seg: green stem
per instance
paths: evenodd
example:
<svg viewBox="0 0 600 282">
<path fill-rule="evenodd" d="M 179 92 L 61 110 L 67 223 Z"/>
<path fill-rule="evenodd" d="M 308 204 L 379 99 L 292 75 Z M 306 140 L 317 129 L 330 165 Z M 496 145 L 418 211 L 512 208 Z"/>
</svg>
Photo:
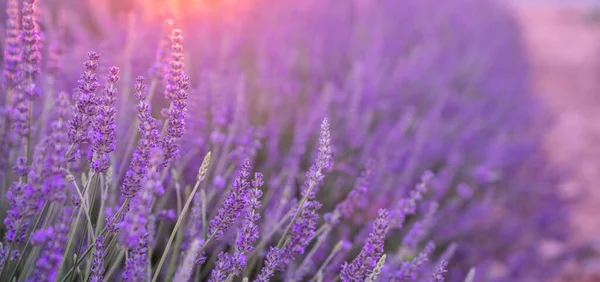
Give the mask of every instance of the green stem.
<svg viewBox="0 0 600 282">
<path fill-rule="evenodd" d="M 83 254 L 79 257 L 77 261 L 70 269 L 65 276 L 61 281 L 62 282 L 66 281 L 68 279 L 75 269 L 85 258 L 91 251 L 93 249 L 93 245 L 90 245 Z M 131 198 L 126 198 L 124 202 L 116 214 L 114 218 L 116 220 L 119 218 L 125 209 L 129 204 L 131 200 Z M 98 236 L 102 236 L 106 234 L 108 231 L 105 226 L 102 231 Z M 107 250 L 107 252 L 109 251 L 111 250 Z"/>
<path fill-rule="evenodd" d="M 328 265 L 334 257 L 340 250 L 341 249 L 342 241 L 339 241 L 334 247 L 330 254 L 329 255 L 326 259 L 321 265 L 321 266 L 318 270 L 315 275 L 310 281 L 310 282 L 314 281 L 318 281 L 316 280 L 321 274 L 321 280 L 323 272 Z M 339 275 L 338 278 L 339 280 Z"/>
<path fill-rule="evenodd" d="M 152 282 L 156 282 L 160 273 L 162 266 L 163 265 L 175 236 L 188 209 L 192 201 L 194 196 L 197 191 L 202 179 L 199 178 L 190 195 L 184 207 L 180 216 L 179 216 L 174 228 L 170 236 L 166 246 L 164 250 L 152 280 Z"/>
<path fill-rule="evenodd" d="M 29 234 L 25 245 L 22 251 L 22 255 L 19 258 L 15 266 L 14 267 L 13 271 L 9 277 L 9 282 L 14 277 L 21 262 L 22 261 L 30 242 L 31 238 L 31 234 Z M 49 202 L 46 201 L 34 225 L 32 230 L 34 230 L 35 231 L 38 227 L 43 217 L 50 205 Z"/>
<path fill-rule="evenodd" d="M 280 249 L 283 247 L 286 240 L 287 235 L 291 229 L 295 221 L 298 217 L 301 212 L 304 205 L 308 199 L 309 196 L 314 188 L 316 183 L 315 182 L 311 180 L 309 186 L 309 187 L 304 196 L 299 204 L 294 216 L 288 225 L 277 245 L 277 248 Z"/>
<path fill-rule="evenodd" d="M 110 268 L 107 272 L 104 277 L 104 281 L 111 281 L 110 278 L 121 265 L 120 266 L 120 262 L 125 254 L 126 250 L 122 249 L 117 256 L 116 260 L 111 261 L 113 262 Z"/>
</svg>

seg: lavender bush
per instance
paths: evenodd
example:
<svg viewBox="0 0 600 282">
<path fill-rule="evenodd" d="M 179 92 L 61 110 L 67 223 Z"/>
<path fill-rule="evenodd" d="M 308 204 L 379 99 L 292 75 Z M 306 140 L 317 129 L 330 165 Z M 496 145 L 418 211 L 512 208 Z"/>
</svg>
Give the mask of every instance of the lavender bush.
<svg viewBox="0 0 600 282">
<path fill-rule="evenodd" d="M 556 194 L 557 173 L 548 166 L 540 147 L 540 108 L 527 88 L 528 74 L 516 24 L 504 7 L 491 1 L 472 0 L 288 1 L 246 1 L 235 8 L 173 1 L 168 7 L 155 7 L 152 1 L 128 1 L 128 11 L 114 2 L 96 1 L 87 13 L 94 15 L 81 21 L 68 7 L 53 2 L 6 0 L 0 150 L 0 218 L 0 281 L 13 281 L 401 281 L 464 281 L 469 269 L 477 269 L 470 281 L 522 281 L 546 279 L 559 270 L 559 262 L 542 255 L 541 242 L 566 239 L 564 202 Z M 165 16 L 152 11 L 169 11 Z"/>
</svg>

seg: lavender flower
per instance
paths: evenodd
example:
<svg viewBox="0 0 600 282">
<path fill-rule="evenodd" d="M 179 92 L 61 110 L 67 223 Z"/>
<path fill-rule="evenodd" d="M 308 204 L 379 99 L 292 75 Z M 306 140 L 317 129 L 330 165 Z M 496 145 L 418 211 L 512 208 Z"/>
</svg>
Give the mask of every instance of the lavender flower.
<svg viewBox="0 0 600 282">
<path fill-rule="evenodd" d="M 145 281 L 146 279 L 147 252 L 147 238 L 148 234 L 146 233 L 137 238 L 137 242 L 133 248 L 129 250 L 129 255 L 125 263 L 125 269 L 122 275 L 123 281 Z"/>
<path fill-rule="evenodd" d="M 336 224 L 340 217 L 346 218 L 350 218 L 356 207 L 357 208 L 364 207 L 365 203 L 366 195 L 370 180 L 372 176 L 374 169 L 374 163 L 375 163 L 373 159 L 369 159 L 364 169 L 359 178 L 358 178 L 354 187 L 344 200 L 337 205 L 333 213 L 328 216 L 330 224 Z"/>
<path fill-rule="evenodd" d="M 35 0 L 23 0 L 21 30 L 22 52 L 21 56 L 22 62 L 23 86 L 22 90 L 27 98 L 30 100 L 34 100 L 38 98 L 39 94 L 39 90 L 36 86 L 35 81 L 40 72 L 40 66 L 41 55 L 40 55 L 38 43 L 40 39 L 38 32 L 38 28 L 35 21 Z"/>
<path fill-rule="evenodd" d="M 401 229 L 407 216 L 414 214 L 416 211 L 416 206 L 419 201 L 422 200 L 423 195 L 427 190 L 429 184 L 434 178 L 434 174 L 428 171 L 421 176 L 421 182 L 417 184 L 414 190 L 410 191 L 409 197 L 405 198 L 402 198 L 397 206 L 393 211 L 391 217 L 391 225 Z"/>
<path fill-rule="evenodd" d="M 267 252 L 264 267 L 262 268 L 260 273 L 254 282 L 268 282 L 273 276 L 277 267 L 281 262 L 281 250 L 275 247 L 270 247 L 269 251 Z"/>
<path fill-rule="evenodd" d="M 188 96 L 187 92 L 189 88 L 189 82 L 190 78 L 186 75 L 182 74 L 177 82 L 177 89 L 172 96 L 172 105 L 169 111 L 169 117 L 167 123 L 167 134 L 161 141 L 161 145 L 164 151 L 164 159 L 161 168 L 167 168 L 179 155 L 179 145 L 178 143 L 185 131 L 185 117 L 187 113 L 187 104 L 186 100 Z"/>
<path fill-rule="evenodd" d="M 373 226 L 373 231 L 369 236 L 366 243 L 357 257 L 349 265 L 346 261 L 342 266 L 342 270 L 340 274 L 340 277 L 343 282 L 350 281 L 362 281 L 369 276 L 371 272 L 376 266 L 378 260 L 381 256 L 383 254 L 384 240 L 388 230 L 389 221 L 388 217 L 390 212 L 381 209 L 378 213 L 378 217 Z"/>
<path fill-rule="evenodd" d="M 171 100 L 176 100 L 178 95 L 179 89 L 179 85 L 181 78 L 184 74 L 183 71 L 184 65 L 183 40 L 183 34 L 182 30 L 178 29 L 173 29 L 171 36 L 171 60 L 169 63 L 169 68 L 168 72 L 166 76 L 167 83 L 166 88 L 166 97 Z M 167 25 L 169 24 L 167 21 Z"/>
<path fill-rule="evenodd" d="M 90 280 L 92 282 L 99 282 L 103 281 L 104 273 L 105 271 L 104 266 L 104 262 L 106 254 L 105 247 L 105 238 L 102 236 L 97 236 L 94 245 L 94 252 L 92 256 L 92 262 Z"/>
<path fill-rule="evenodd" d="M 70 103 L 67 94 L 63 92 L 59 94 L 57 104 L 55 107 L 55 119 L 50 125 L 50 134 L 42 139 L 36 147 L 28 179 L 31 184 L 35 188 L 33 193 L 37 196 L 29 195 L 33 198 L 37 198 L 55 202 L 61 204 L 67 199 L 66 187 L 66 172 L 64 169 L 67 164 L 67 158 L 65 157 L 68 151 L 68 130 L 66 123 L 69 117 L 69 113 Z M 42 202 L 37 205 L 41 208 Z"/>
<path fill-rule="evenodd" d="M 393 276 L 389 278 L 391 282 L 392 281 L 410 281 L 416 279 L 417 270 L 427 262 L 428 262 L 431 255 L 435 248 L 435 244 L 431 242 L 426 245 L 426 246 L 415 258 L 410 261 L 402 263 L 400 268 Z"/>
<path fill-rule="evenodd" d="M 32 244 L 36 245 L 40 245 L 44 243 L 53 235 L 54 231 L 53 227 L 51 226 L 45 229 L 39 229 L 33 232 L 32 233 L 30 239 Z"/>
<path fill-rule="evenodd" d="M 4 246 L 0 241 L 0 268 L 1 270 L 4 266 L 5 261 L 6 263 L 8 249 L 4 247 Z"/>
<path fill-rule="evenodd" d="M 437 269 L 432 275 L 432 277 L 431 282 L 441 282 L 445 281 L 445 275 L 447 272 L 448 261 L 442 261 L 439 265 Z"/>
<path fill-rule="evenodd" d="M 92 122 L 90 119 L 96 115 L 96 102 L 95 93 L 99 85 L 96 73 L 95 72 L 98 66 L 99 55 L 94 52 L 89 52 L 87 55 L 88 60 L 84 64 L 85 70 L 78 82 L 78 98 L 76 102 L 74 113 L 70 123 L 69 134 L 69 139 L 72 144 L 81 144 L 89 142 L 88 135 Z"/>
<path fill-rule="evenodd" d="M 415 223 L 410 230 L 404 237 L 402 241 L 402 248 L 412 249 L 411 250 L 416 248 L 418 243 L 423 239 L 431 227 L 432 221 L 433 221 L 433 217 L 437 210 L 440 205 L 436 202 L 432 202 L 429 207 L 428 211 L 425 215 L 424 219 Z"/>
<path fill-rule="evenodd" d="M 217 262 L 215 264 L 215 268 L 212 270 L 211 275 L 208 281 L 211 282 L 225 281 L 227 277 L 228 271 L 232 269 L 233 267 L 232 257 L 228 254 L 224 252 L 220 252 L 218 256 Z"/>
<path fill-rule="evenodd" d="M 208 233 L 210 237 L 214 236 L 215 239 L 219 239 L 225 232 L 241 214 L 248 204 L 248 195 L 250 184 L 247 179 L 249 175 L 251 167 L 250 166 L 250 161 L 246 159 L 238 171 L 236 178 L 233 183 L 232 186 L 220 208 L 218 209 L 217 214 L 211 221 L 208 228 Z"/>
<path fill-rule="evenodd" d="M 285 239 L 285 232 L 281 240 L 287 240 L 287 242 L 283 247 L 281 257 L 283 263 L 277 266 L 282 271 L 297 256 L 303 254 L 306 248 L 314 235 L 319 217 L 317 211 L 321 208 L 321 204 L 315 199 L 318 188 L 324 178 L 324 170 L 329 168 L 331 160 L 331 144 L 330 129 L 328 120 L 326 117 L 321 124 L 318 152 L 314 163 L 306 174 L 306 179 L 301 192 L 303 198 L 298 207 L 294 212 L 293 219 L 289 228 L 289 237 Z"/>
<path fill-rule="evenodd" d="M 152 202 L 154 197 L 155 191 L 159 176 L 157 172 L 153 170 L 149 175 L 149 178 L 137 195 L 131 200 L 130 205 L 132 208 L 129 212 L 124 215 L 124 220 L 118 224 L 121 230 L 119 239 L 122 244 L 132 249 L 138 247 L 139 243 L 139 238 L 148 233 L 148 224 L 153 224 L 148 221 L 150 215 Z M 158 150 L 154 154 L 154 159 L 157 159 L 159 155 Z"/>
<path fill-rule="evenodd" d="M 19 19 L 19 0 L 8 0 L 6 4 L 6 18 L 4 44 L 4 68 L 3 72 L 4 76 L 5 84 L 8 89 L 13 90 L 19 83 L 19 65 L 21 60 L 20 53 L 21 51 L 19 39 L 20 26 Z"/>
<path fill-rule="evenodd" d="M 138 129 L 140 133 L 140 137 L 137 148 L 133 156 L 131 165 L 126 174 L 121 190 L 123 196 L 132 198 L 136 194 L 142 186 L 142 182 L 146 177 L 150 168 L 149 164 L 151 151 L 154 149 L 159 138 L 159 134 L 155 121 L 151 116 L 149 104 L 145 101 L 147 93 L 145 91 L 144 77 L 137 77 L 135 88 L 136 90 L 135 95 L 138 100 L 137 109 L 137 116 L 140 122 Z"/>
<path fill-rule="evenodd" d="M 7 228 L 5 239 L 9 242 L 22 242 L 23 240 L 20 232 L 26 229 L 29 223 L 26 218 L 30 215 L 32 203 L 32 199 L 27 196 L 33 188 L 27 184 L 15 182 L 8 190 L 6 196 L 10 208 L 7 212 L 6 218 L 4 219 L 4 223 Z"/>
<path fill-rule="evenodd" d="M 68 236 L 70 229 L 70 221 L 73 214 L 73 207 L 67 206 L 62 209 L 58 222 L 54 227 L 54 233 L 50 240 L 44 249 L 36 264 L 33 281 L 55 281 L 59 268 L 63 258 L 63 252 L 68 240 Z"/>
<path fill-rule="evenodd" d="M 257 222 L 260 218 L 260 214 L 258 212 L 261 207 L 260 198 L 263 192 L 259 190 L 264 183 L 262 173 L 255 173 L 254 178 L 252 181 L 252 185 L 253 189 L 249 192 L 249 196 L 248 206 L 242 226 L 236 244 L 237 250 L 241 253 L 248 253 L 253 251 L 253 245 L 259 235 Z"/>
<path fill-rule="evenodd" d="M 185 282 L 189 281 L 193 270 L 194 270 L 194 261 L 200 248 L 200 240 L 196 239 L 190 244 L 184 259 L 182 266 L 178 270 L 175 276 L 173 281 L 178 281 Z"/>
<path fill-rule="evenodd" d="M 92 150 L 94 154 L 91 167 L 97 173 L 103 173 L 107 171 L 110 165 L 109 154 L 115 150 L 115 145 L 116 141 L 115 136 L 116 126 L 115 121 L 116 111 L 115 107 L 116 99 L 116 91 L 115 84 L 119 81 L 118 68 L 114 66 L 110 68 L 106 81 L 106 84 L 103 96 L 98 97 L 97 102 L 96 116 L 92 123 L 93 132 L 91 132 Z"/>
</svg>

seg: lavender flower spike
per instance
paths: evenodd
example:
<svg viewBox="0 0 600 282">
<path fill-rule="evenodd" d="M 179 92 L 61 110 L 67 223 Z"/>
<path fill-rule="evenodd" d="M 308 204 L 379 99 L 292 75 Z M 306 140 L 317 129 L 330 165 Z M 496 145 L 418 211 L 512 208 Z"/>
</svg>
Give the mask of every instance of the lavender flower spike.
<svg viewBox="0 0 600 282">
<path fill-rule="evenodd" d="M 179 142 L 185 131 L 185 117 L 187 113 L 187 103 L 189 83 L 190 78 L 183 71 L 183 40 L 182 31 L 174 28 L 171 39 L 171 56 L 172 60 L 169 64 L 169 72 L 167 76 L 166 97 L 171 100 L 171 107 L 168 112 L 167 129 L 166 135 L 161 141 L 161 145 L 164 151 L 164 159 L 161 165 L 161 169 L 168 167 L 179 155 Z"/>
<path fill-rule="evenodd" d="M 58 273 L 63 257 L 64 248 L 67 244 L 68 236 L 70 229 L 70 221 L 73 214 L 73 207 L 63 207 L 58 223 L 54 227 L 54 233 L 44 249 L 42 254 L 38 260 L 36 266 L 33 281 L 54 281 Z"/>
<path fill-rule="evenodd" d="M 283 269 L 297 256 L 303 254 L 306 248 L 314 235 L 319 217 L 317 211 L 321 208 L 321 204 L 315 199 L 318 189 L 324 178 L 324 171 L 328 169 L 331 164 L 331 142 L 329 121 L 326 117 L 321 124 L 318 152 L 314 163 L 306 174 L 306 179 L 303 185 L 301 194 L 303 197 L 287 229 L 282 236 L 277 246 L 278 248 L 282 248 L 282 265 L 278 265 L 279 269 Z M 289 231 L 289 241 L 286 237 Z"/>
<path fill-rule="evenodd" d="M 236 178 L 232 185 L 232 189 L 228 194 L 222 205 L 218 210 L 216 216 L 212 219 L 208 228 L 208 233 L 210 237 L 214 236 L 215 239 L 219 239 L 222 235 L 234 222 L 241 214 L 246 207 L 248 201 L 247 196 L 250 185 L 247 179 L 249 175 L 251 167 L 250 166 L 250 161 L 246 159 L 239 170 Z"/>
<path fill-rule="evenodd" d="M 178 281 L 185 282 L 189 281 L 194 267 L 194 261 L 197 254 L 200 248 L 200 240 L 195 239 L 190 245 L 184 259 L 183 264 L 179 269 L 176 274 L 173 281 Z"/>
<path fill-rule="evenodd" d="M 116 100 L 116 91 L 115 84 L 119 81 L 118 68 L 114 66 L 110 68 L 106 81 L 106 86 L 104 92 L 104 96 L 99 97 L 97 104 L 97 116 L 93 121 L 93 125 L 92 140 L 94 156 L 91 166 L 96 173 L 102 173 L 107 171 L 110 165 L 109 153 L 114 152 L 116 140 L 115 134 L 116 128 L 115 120 L 116 112 L 115 106 Z"/>
<path fill-rule="evenodd" d="M 29 100 L 34 100 L 38 98 L 39 94 L 39 90 L 36 86 L 35 81 L 40 72 L 40 63 L 41 57 L 38 44 L 39 44 L 40 38 L 36 24 L 35 14 L 35 0 L 23 0 L 21 30 L 22 52 L 22 67 L 24 82 L 22 91 Z"/>
<path fill-rule="evenodd" d="M 140 138 L 130 166 L 127 172 L 121 188 L 121 192 L 123 196 L 131 198 L 139 191 L 142 186 L 142 181 L 147 177 L 152 149 L 155 148 L 160 136 L 154 119 L 151 115 L 150 109 L 150 105 L 145 101 L 147 97 L 145 81 L 144 77 L 141 76 L 136 79 L 135 92 L 135 96 L 138 100 L 137 108 L 137 117 L 140 122 L 138 128 L 140 134 Z"/>
<path fill-rule="evenodd" d="M 171 40 L 171 60 L 169 63 L 169 68 L 166 77 L 167 82 L 166 89 L 166 97 L 171 100 L 175 99 L 178 89 L 178 82 L 183 74 L 184 62 L 183 43 L 183 39 L 182 30 L 178 29 L 173 29 L 170 40 Z M 167 26 L 171 23 L 167 22 L 166 24 Z"/>
<path fill-rule="evenodd" d="M 129 251 L 129 256 L 125 263 L 125 269 L 122 275 L 123 281 L 132 282 L 146 281 L 146 268 L 148 260 L 147 257 L 147 250 L 148 232 L 140 237 L 138 241 L 137 246 Z"/>
<path fill-rule="evenodd" d="M 343 282 L 357 281 L 362 281 L 369 276 L 372 270 L 376 267 L 377 261 L 381 256 L 383 254 L 384 240 L 388 230 L 389 221 L 388 220 L 389 212 L 383 209 L 378 212 L 378 217 L 374 224 L 372 233 L 370 233 L 366 243 L 359 254 L 352 263 L 348 264 L 346 261 L 342 266 L 342 270 L 340 274 L 340 277 Z"/>
<path fill-rule="evenodd" d="M 432 275 L 432 277 L 431 282 L 444 282 L 445 280 L 445 275 L 447 272 L 448 261 L 442 261 L 435 272 Z"/>
<path fill-rule="evenodd" d="M 98 66 L 99 55 L 94 52 L 88 52 L 87 56 L 88 60 L 84 64 L 85 70 L 79 79 L 77 92 L 78 98 L 75 107 L 74 114 L 70 123 L 69 134 L 69 141 L 73 144 L 89 143 L 88 135 L 91 125 L 90 117 L 95 116 L 96 108 L 96 104 L 95 93 L 99 85 L 97 76 L 95 72 Z"/>
<path fill-rule="evenodd" d="M 270 247 L 269 251 L 267 252 L 265 261 L 264 266 L 258 276 L 254 282 L 268 282 L 273 276 L 275 272 L 276 267 L 280 264 L 281 256 L 281 250 L 275 247 Z"/>
<path fill-rule="evenodd" d="M 374 169 L 375 163 L 373 159 L 369 159 L 364 169 L 359 178 L 358 178 L 354 187 L 344 200 L 337 205 L 333 213 L 328 216 L 330 224 L 337 224 L 340 217 L 346 218 L 350 218 L 355 208 L 364 206 L 367 191 Z"/>
<path fill-rule="evenodd" d="M 414 279 L 416 278 L 417 270 L 428 261 L 435 248 L 435 243 L 429 242 L 423 250 L 414 258 L 408 262 L 404 262 L 400 268 L 400 270 L 395 273 L 390 279 L 392 281 L 402 281 Z"/>
<path fill-rule="evenodd" d="M 177 83 L 178 88 L 173 97 L 171 109 L 169 111 L 169 117 L 167 123 L 166 134 L 161 143 L 164 153 L 164 159 L 161 168 L 167 168 L 179 155 L 179 141 L 185 132 L 185 117 L 187 113 L 187 103 L 189 84 L 190 77 L 184 74 L 179 79 Z"/>
<path fill-rule="evenodd" d="M 259 213 L 261 206 L 260 198 L 263 194 L 260 188 L 264 183 L 262 173 L 256 172 L 252 184 L 253 188 L 250 192 L 248 206 L 244 220 L 242 224 L 242 229 L 236 243 L 237 243 L 236 249 L 241 253 L 248 253 L 253 251 L 253 245 L 259 235 L 257 222 L 261 217 Z"/>
<path fill-rule="evenodd" d="M 13 89 L 19 84 L 19 64 L 21 60 L 20 55 L 21 49 L 19 39 L 20 26 L 19 19 L 19 0 L 7 0 L 6 6 L 5 40 L 4 45 L 4 70 L 3 72 L 5 85 L 9 89 Z"/>
<path fill-rule="evenodd" d="M 97 236 L 94 245 L 94 252 L 92 256 L 92 261 L 90 281 L 93 282 L 102 282 L 103 280 L 105 268 L 104 270 L 104 260 L 106 255 L 105 246 L 105 238 L 102 236 Z"/>
</svg>

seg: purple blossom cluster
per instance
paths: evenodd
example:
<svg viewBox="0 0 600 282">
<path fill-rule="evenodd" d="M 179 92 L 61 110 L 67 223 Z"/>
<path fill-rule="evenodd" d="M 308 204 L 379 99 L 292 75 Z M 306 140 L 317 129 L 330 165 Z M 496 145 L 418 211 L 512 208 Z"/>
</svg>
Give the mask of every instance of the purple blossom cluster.
<svg viewBox="0 0 600 282">
<path fill-rule="evenodd" d="M 6 0 L 0 104 L 0 281 L 295 281 L 465 281 L 468 269 L 477 269 L 475 281 L 548 281 L 563 267 L 564 259 L 544 257 L 540 241 L 562 244 L 568 240 L 565 200 L 559 197 L 556 177 L 563 171 L 549 166 L 538 140 L 544 129 L 540 106 L 528 88 L 528 71 L 515 22 L 507 8 L 491 0 L 386 0 L 378 1 L 288 0 L 240 1 L 234 8 L 218 1 L 95 1 L 82 22 L 66 1 Z"/>
</svg>

